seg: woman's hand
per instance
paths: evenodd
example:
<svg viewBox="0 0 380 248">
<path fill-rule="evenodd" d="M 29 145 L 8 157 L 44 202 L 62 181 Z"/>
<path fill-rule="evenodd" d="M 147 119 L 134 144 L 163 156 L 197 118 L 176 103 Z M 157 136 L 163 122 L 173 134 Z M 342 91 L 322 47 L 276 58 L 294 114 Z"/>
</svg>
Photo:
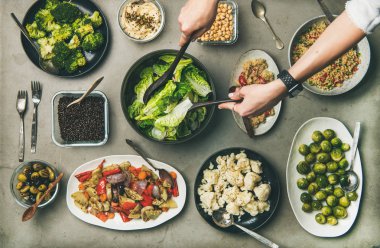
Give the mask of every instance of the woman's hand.
<svg viewBox="0 0 380 248">
<path fill-rule="evenodd" d="M 188 0 L 182 8 L 178 18 L 180 29 L 182 33 L 179 43 L 181 47 L 190 39 L 195 39 L 199 37 L 210 28 L 215 19 L 217 10 L 217 6 L 218 0 Z"/>
<path fill-rule="evenodd" d="M 287 95 L 287 89 L 283 82 L 278 79 L 267 84 L 255 84 L 247 86 L 244 86 L 240 88 L 236 88 L 235 92 L 229 94 L 229 98 L 237 100 L 242 99 L 244 100 L 240 103 L 225 103 L 218 105 L 219 109 L 229 109 L 233 110 L 242 116 L 256 116 L 268 110 L 273 107 L 281 100 Z"/>
</svg>

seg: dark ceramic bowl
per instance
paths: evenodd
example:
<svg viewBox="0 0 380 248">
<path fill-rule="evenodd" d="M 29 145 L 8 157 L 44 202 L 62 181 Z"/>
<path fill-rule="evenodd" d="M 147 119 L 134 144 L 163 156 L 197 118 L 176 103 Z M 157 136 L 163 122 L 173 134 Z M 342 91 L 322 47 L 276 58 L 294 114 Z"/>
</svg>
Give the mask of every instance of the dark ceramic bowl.
<svg viewBox="0 0 380 248">
<path fill-rule="evenodd" d="M 145 55 L 138 60 L 131 66 L 123 80 L 121 91 L 121 103 L 122 107 L 125 117 L 134 130 L 142 136 L 149 140 L 165 144 L 176 144 L 185 142 L 192 139 L 203 131 L 207 126 L 210 122 L 214 113 L 215 106 L 207 107 L 207 114 L 205 119 L 200 125 L 200 127 L 187 136 L 173 141 L 167 140 L 160 141 L 153 138 L 147 135 L 136 125 L 135 121 L 130 118 L 128 114 L 128 108 L 133 102 L 135 98 L 134 88 L 136 84 L 140 81 L 140 73 L 145 67 L 150 66 L 157 62 L 160 56 L 165 55 L 176 55 L 178 52 L 178 50 L 172 50 L 169 49 L 165 50 L 161 50 L 155 51 Z M 194 65 L 205 72 L 212 91 L 209 95 L 209 100 L 215 100 L 216 96 L 215 90 L 215 86 L 213 82 L 210 74 L 203 64 L 196 58 L 186 53 L 184 56 L 186 58 L 191 58 Z"/>
</svg>

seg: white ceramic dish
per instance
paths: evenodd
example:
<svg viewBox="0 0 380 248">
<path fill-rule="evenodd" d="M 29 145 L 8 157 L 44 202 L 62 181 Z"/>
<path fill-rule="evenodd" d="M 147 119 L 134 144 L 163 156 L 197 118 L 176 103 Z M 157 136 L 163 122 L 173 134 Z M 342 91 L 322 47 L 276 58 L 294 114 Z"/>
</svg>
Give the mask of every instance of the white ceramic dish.
<svg viewBox="0 0 380 248">
<path fill-rule="evenodd" d="M 243 70 L 243 64 L 247 61 L 261 58 L 266 60 L 268 65 L 268 70 L 274 73 L 274 77 L 276 80 L 278 73 L 279 75 L 279 70 L 276 64 L 269 54 L 261 50 L 250 50 L 241 56 L 236 64 L 235 68 L 233 70 L 230 82 L 231 82 L 231 86 L 240 86 L 238 79 L 240 75 Z M 258 128 L 254 128 L 254 135 L 260 135 L 264 134 L 270 130 L 274 125 L 280 113 L 281 107 L 282 102 L 279 102 L 274 108 L 275 112 L 275 116 L 270 116 L 266 118 L 266 122 L 259 125 Z M 245 132 L 247 132 L 245 127 L 243 121 L 242 117 L 238 114 L 232 110 L 233 117 L 235 121 L 239 127 L 241 129 Z"/>
<path fill-rule="evenodd" d="M 360 58 L 361 62 L 358 66 L 358 70 L 355 73 L 351 79 L 344 81 L 342 86 L 333 89 L 329 91 L 325 91 L 315 86 L 311 86 L 309 83 L 305 82 L 303 84 L 304 88 L 316 94 L 321 95 L 330 96 L 339 95 L 344 93 L 350 90 L 360 83 L 363 78 L 367 72 L 369 67 L 371 54 L 368 40 L 365 36 L 357 45 L 357 49 L 360 54 Z M 290 67 L 293 63 L 291 58 L 292 56 L 292 51 L 295 44 L 298 40 L 299 36 L 306 32 L 313 24 L 319 21 L 327 19 L 325 16 L 319 16 L 309 20 L 300 26 L 295 33 L 292 38 L 290 44 L 288 52 L 288 59 Z"/>
<path fill-rule="evenodd" d="M 164 223 L 178 215 L 184 207 L 186 199 L 186 185 L 183 177 L 176 169 L 162 162 L 151 160 L 157 168 L 163 168 L 167 170 L 176 172 L 177 176 L 177 181 L 179 192 L 179 196 L 174 198 L 178 206 L 177 208 L 171 209 L 167 212 L 162 213 L 156 220 L 145 222 L 140 219 L 124 223 L 119 214 L 116 214 L 114 219 L 103 222 L 93 215 L 82 212 L 79 208 L 75 206 L 73 199 L 71 198 L 71 194 L 78 191 L 79 182 L 75 177 L 76 174 L 89 170 L 93 170 L 100 164 L 103 159 L 105 159 L 105 166 L 115 163 L 120 163 L 128 160 L 133 165 L 139 167 L 144 164 L 148 164 L 139 156 L 135 155 L 113 155 L 110 156 L 99 158 L 86 163 L 78 167 L 71 175 L 68 181 L 66 198 L 67 206 L 72 214 L 81 220 L 88 223 L 106 228 L 117 230 L 136 230 L 152 228 Z"/>
<path fill-rule="evenodd" d="M 302 211 L 302 203 L 300 200 L 300 196 L 303 191 L 298 189 L 296 181 L 302 176 L 296 171 L 296 166 L 298 162 L 304 159 L 302 155 L 298 153 L 298 147 L 302 144 L 308 144 L 312 142 L 311 137 L 313 131 L 318 130 L 322 131 L 328 128 L 334 130 L 339 138 L 345 143 L 352 144 L 352 137 L 348 129 L 339 121 L 332 118 L 322 117 L 318 117 L 309 120 L 302 125 L 297 132 L 293 140 L 288 160 L 286 173 L 288 197 L 294 213 L 300 225 L 308 232 L 316 236 L 323 237 L 337 237 L 346 233 L 353 225 L 357 216 L 359 208 L 362 192 L 363 179 L 362 168 L 359 152 L 358 150 L 354 162 L 353 169 L 357 174 L 359 178 L 359 186 L 357 190 L 358 198 L 356 201 L 352 201 L 350 206 L 347 208 L 348 216 L 344 219 L 338 219 L 338 223 L 335 227 L 327 224 L 323 225 L 319 224 L 315 221 L 316 210 L 311 213 L 306 213 Z M 347 158 L 351 157 L 352 149 L 345 153 Z"/>
</svg>

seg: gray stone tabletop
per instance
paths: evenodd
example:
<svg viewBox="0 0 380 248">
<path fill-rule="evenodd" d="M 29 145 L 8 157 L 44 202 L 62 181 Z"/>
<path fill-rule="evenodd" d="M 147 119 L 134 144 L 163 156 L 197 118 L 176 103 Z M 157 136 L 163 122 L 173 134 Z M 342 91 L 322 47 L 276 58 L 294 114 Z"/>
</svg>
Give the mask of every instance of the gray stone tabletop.
<svg viewBox="0 0 380 248">
<path fill-rule="evenodd" d="M 173 146 L 156 144 L 144 139 L 133 130 L 124 117 L 120 103 L 120 90 L 123 77 L 129 68 L 138 58 L 152 51 L 169 48 L 176 49 L 179 36 L 177 18 L 181 7 L 185 1 L 175 0 L 161 0 L 166 12 L 167 22 L 164 30 L 157 39 L 146 44 L 138 44 L 128 40 L 119 29 L 116 16 L 121 0 L 99 0 L 95 1 L 105 13 L 111 32 L 111 45 L 107 56 L 97 68 L 83 77 L 72 79 L 63 79 L 48 75 L 34 66 L 23 51 L 20 40 L 20 33 L 10 17 L 10 11 L 22 18 L 33 0 L 0 0 L 0 178 L 0 247 L 201 247 L 263 247 L 260 243 L 246 235 L 236 235 L 220 232 L 206 223 L 197 212 L 193 198 L 193 185 L 198 168 L 209 155 L 223 148 L 241 146 L 257 151 L 273 164 L 279 176 L 281 187 L 280 203 L 273 218 L 257 232 L 284 247 L 380 247 L 380 182 L 379 178 L 380 142 L 380 86 L 380 46 L 380 28 L 368 37 L 371 45 L 371 65 L 366 77 L 356 88 L 345 94 L 333 97 L 318 96 L 304 90 L 296 99 L 285 99 L 278 122 L 268 134 L 250 139 L 237 127 L 229 111 L 217 111 L 209 127 L 202 135 L 187 143 Z M 291 143 L 296 130 L 308 119 L 320 116 L 333 117 L 343 122 L 352 133 L 355 121 L 361 121 L 363 130 L 359 147 L 361 153 L 364 175 L 364 186 L 360 210 L 355 224 L 346 235 L 336 238 L 318 238 L 306 232 L 297 221 L 291 209 L 287 195 L 285 170 Z M 166 162 L 176 167 L 185 177 L 188 187 L 188 195 L 186 205 L 181 214 L 172 220 L 158 227 L 143 231 L 116 231 L 90 225 L 79 220 L 68 211 L 65 198 L 67 180 L 75 168 L 88 161 L 107 155 L 135 154 L 124 142 L 124 138 L 129 138 L 144 146 L 150 157 Z M 198 58 L 210 71 L 216 84 L 218 97 L 226 97 L 231 70 L 238 59 L 244 52 L 253 49 L 262 49 L 270 54 L 281 69 L 288 68 L 287 49 L 291 38 L 296 29 L 307 20 L 322 13 L 316 1 L 294 0 L 265 0 L 269 21 L 286 45 L 285 50 L 277 50 L 265 25 L 253 16 L 250 9 L 250 0 L 237 0 L 239 7 L 239 39 L 235 45 L 213 47 L 191 44 L 187 52 Z M 25 160 L 40 159 L 50 162 L 65 174 L 59 196 L 51 206 L 38 212 L 37 217 L 23 224 L 20 219 L 24 210 L 13 200 L 9 187 L 10 177 L 15 167 L 19 164 L 17 155 L 18 145 L 19 117 L 15 108 L 16 97 L 18 89 L 30 89 L 30 80 L 39 80 L 43 85 L 42 101 L 39 107 L 39 126 L 37 154 L 30 154 L 32 113 L 31 100 L 25 118 L 26 145 Z M 105 78 L 98 89 L 106 94 L 110 102 L 110 138 L 105 146 L 94 148 L 75 148 L 67 149 L 56 146 L 51 139 L 51 98 L 57 91 L 86 89 L 91 82 L 104 74 Z M 335 14 L 344 10 L 344 0 L 327 0 L 327 4 Z"/>
</svg>

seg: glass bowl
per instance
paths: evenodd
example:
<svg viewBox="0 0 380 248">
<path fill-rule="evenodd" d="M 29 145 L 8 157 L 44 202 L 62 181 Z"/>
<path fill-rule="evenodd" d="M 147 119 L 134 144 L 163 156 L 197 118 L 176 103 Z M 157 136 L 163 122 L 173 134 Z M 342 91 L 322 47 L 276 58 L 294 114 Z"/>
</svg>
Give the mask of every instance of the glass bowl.
<svg viewBox="0 0 380 248">
<path fill-rule="evenodd" d="M 24 162 L 19 165 L 14 171 L 11 177 L 10 184 L 10 189 L 12 193 L 13 197 L 18 204 L 23 207 L 28 208 L 33 205 L 32 203 L 26 200 L 20 196 L 19 192 L 16 188 L 16 185 L 18 182 L 17 176 L 22 172 L 24 168 L 28 165 L 32 166 L 33 164 L 38 163 L 49 167 L 53 170 L 55 174 L 55 179 L 58 175 L 58 172 L 55 167 L 54 167 L 50 164 L 44 161 L 40 160 L 31 160 L 33 161 Z M 58 193 L 59 189 L 59 183 L 56 184 L 54 192 L 53 191 L 51 197 L 49 200 L 42 203 L 37 207 L 42 208 L 52 203 L 55 199 Z"/>
<path fill-rule="evenodd" d="M 58 118 L 58 108 L 59 100 L 63 97 L 74 97 L 78 98 L 83 95 L 87 91 L 59 91 L 53 96 L 51 101 L 52 107 L 52 139 L 54 143 L 58 146 L 63 147 L 72 147 L 95 146 L 99 146 L 103 145 L 107 142 L 109 134 L 109 105 L 108 100 L 105 94 L 100 91 L 94 91 L 88 95 L 91 96 L 100 97 L 104 99 L 104 129 L 105 127 L 104 135 L 104 139 L 96 141 L 69 141 L 63 140 L 61 136 Z"/>
<path fill-rule="evenodd" d="M 118 12 L 118 17 L 117 17 L 119 25 L 120 30 L 130 39 L 133 41 L 140 43 L 145 43 L 150 41 L 156 38 L 162 31 L 165 25 L 165 14 L 163 6 L 161 5 L 159 1 L 155 0 L 125 0 L 121 5 Z M 133 37 L 132 37 L 127 33 L 124 31 L 123 26 L 121 20 L 125 6 L 129 3 L 134 2 L 139 2 L 137 1 L 151 2 L 156 5 L 160 12 L 161 16 L 161 23 L 157 31 L 152 35 L 144 39 L 137 39 Z"/>
</svg>

